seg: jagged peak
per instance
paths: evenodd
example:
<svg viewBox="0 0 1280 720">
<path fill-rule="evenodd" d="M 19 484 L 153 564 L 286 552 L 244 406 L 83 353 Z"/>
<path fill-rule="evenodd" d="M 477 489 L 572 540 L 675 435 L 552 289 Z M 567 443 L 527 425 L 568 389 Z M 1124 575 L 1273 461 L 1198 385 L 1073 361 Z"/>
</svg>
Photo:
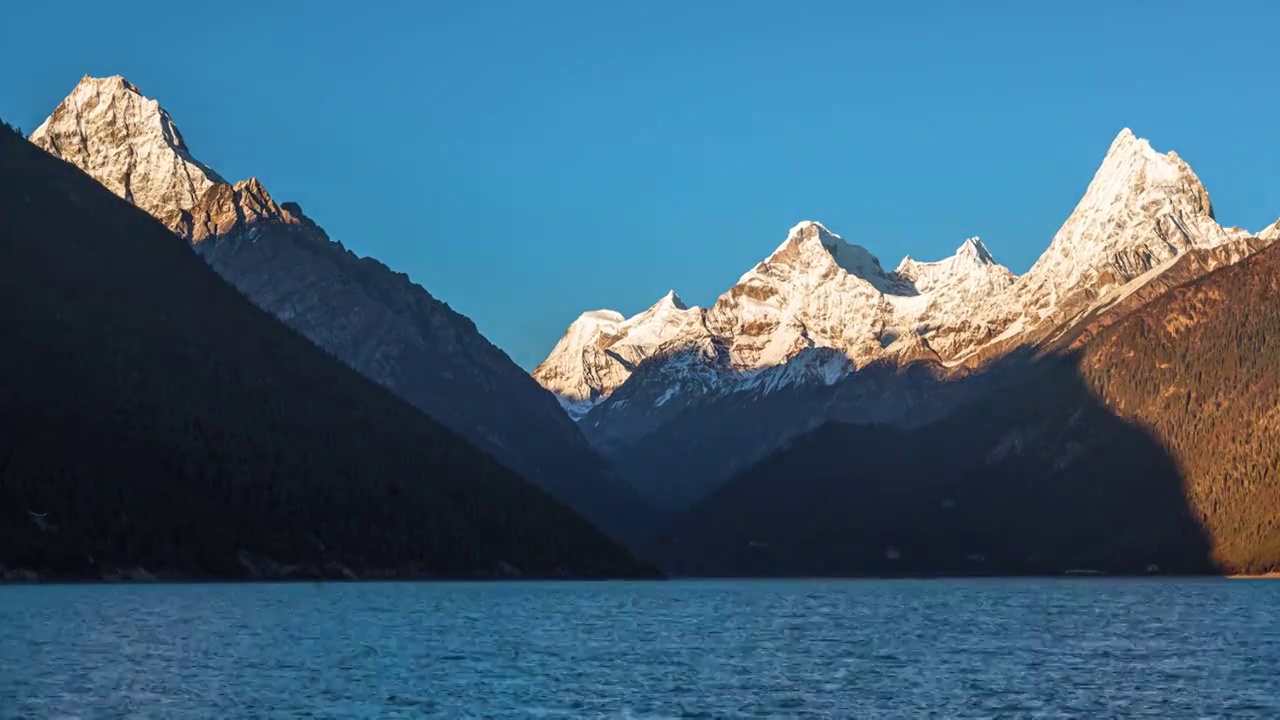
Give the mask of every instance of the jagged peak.
<svg viewBox="0 0 1280 720">
<path fill-rule="evenodd" d="M 917 261 L 909 255 L 905 256 L 894 271 L 894 275 L 909 279 L 913 278 L 916 271 L 922 268 L 954 263 L 961 261 L 980 266 L 993 265 L 998 265 L 991 253 L 981 241 L 979 237 L 975 236 L 965 240 L 951 256 L 938 261 Z"/>
<path fill-rule="evenodd" d="M 141 97 L 145 97 L 136 84 L 132 83 L 121 75 L 115 75 L 103 77 L 94 77 L 86 73 L 77 85 L 77 88 L 84 87 L 91 87 L 100 90 L 117 90 L 132 93 Z"/>
<path fill-rule="evenodd" d="M 1150 147 L 1148 140 L 1137 137 L 1129 127 L 1123 127 L 1113 140 L 1108 150 L 1108 155 L 1125 151 L 1129 148 L 1143 145 Z"/>
<path fill-rule="evenodd" d="M 691 308 L 685 305 L 674 290 L 670 290 L 655 303 L 643 311 L 625 319 L 618 327 L 618 332 L 625 334 L 634 332 L 639 329 L 651 325 L 662 325 L 670 323 L 682 323 L 689 312 L 696 312 L 701 309 L 695 307 Z"/>
<path fill-rule="evenodd" d="M 902 291 L 884 270 L 878 258 L 861 246 L 851 244 L 816 221 L 805 220 L 792 227 L 785 241 L 764 261 L 751 271 L 743 275 L 739 282 L 746 282 L 763 267 L 775 264 L 797 267 L 803 266 L 810 269 L 821 268 L 832 263 L 847 274 L 864 280 L 881 292 L 889 293 Z"/>
<path fill-rule="evenodd" d="M 1036 281 L 1053 266 L 1071 266 L 1072 270 L 1059 278 L 1073 284 L 1083 266 L 1128 250 L 1123 241 L 1139 237 L 1123 229 L 1142 219 L 1153 222 L 1164 214 L 1180 215 L 1177 227 L 1192 228 L 1195 239 L 1191 243 L 1214 242 L 1222 232 L 1216 224 L 1208 192 L 1188 164 L 1173 152 L 1161 153 L 1126 127 L 1114 139 L 1080 201 L 1028 275 L 1028 282 Z M 1214 237 L 1200 238 L 1205 232 Z"/>
<path fill-rule="evenodd" d="M 119 75 L 99 78 L 86 75 L 31 135 L 30 141 L 56 157 L 72 162 L 112 191 L 155 216 L 193 208 L 209 186 L 227 182 L 210 168 L 192 158 L 182 135 L 165 109 L 155 100 L 143 96 L 137 86 Z"/>
<path fill-rule="evenodd" d="M 70 114 L 77 116 L 88 111 L 90 97 L 95 99 L 94 106 L 102 103 L 102 98 L 120 97 L 125 103 L 135 103 L 144 110 L 148 126 L 158 124 L 162 127 L 164 139 L 177 150 L 186 151 L 186 145 L 180 133 L 167 112 L 160 105 L 158 101 L 144 96 L 137 86 L 122 76 L 94 77 L 86 74 L 60 103 L 51 114 L 31 135 L 32 142 L 48 133 L 49 125 L 61 115 Z"/>
<path fill-rule="evenodd" d="M 256 176 L 252 176 L 247 179 L 236 182 L 233 187 L 234 191 L 245 193 L 268 202 L 274 203 L 268 191 L 261 183 Z"/>
<path fill-rule="evenodd" d="M 694 331 L 702 325 L 702 309 L 687 307 L 673 290 L 669 290 L 654 305 L 628 318 L 615 310 L 601 309 L 583 313 L 572 323 L 544 361 L 532 372 L 535 379 L 562 400 L 562 404 L 577 419 L 588 407 L 579 404 L 589 401 L 593 403 L 608 395 L 625 381 L 638 364 L 660 350 L 666 342 L 687 331 Z"/>
<path fill-rule="evenodd" d="M 1153 148 L 1149 140 L 1138 136 L 1130 128 L 1126 127 L 1119 132 L 1110 145 L 1101 165 L 1106 166 L 1109 160 L 1116 162 L 1134 158 L 1147 162 L 1171 162 L 1178 163 L 1180 159 L 1176 152 L 1161 153 Z"/>
<path fill-rule="evenodd" d="M 668 307 L 683 311 L 690 309 L 672 288 L 659 299 L 658 303 L 655 304 L 654 308 L 664 308 Z"/>
<path fill-rule="evenodd" d="M 856 251 L 860 254 L 864 254 L 878 267 L 880 262 L 863 248 L 849 243 L 840 236 L 828 230 L 825 226 L 818 222 L 809 220 L 805 220 L 792 227 L 788 234 L 787 238 L 774 254 L 786 249 L 806 245 L 813 247 L 820 246 L 839 264 L 843 255 L 847 259 L 852 259 L 850 251 Z"/>
<path fill-rule="evenodd" d="M 1128 127 L 1124 127 L 1113 140 L 1104 159 L 1104 165 L 1107 158 L 1119 158 L 1129 156 L 1139 156 L 1148 161 L 1167 161 L 1178 162 L 1182 160 L 1174 150 L 1163 154 L 1155 150 L 1148 139 L 1138 136 Z"/>
<path fill-rule="evenodd" d="M 1175 152 L 1161 153 L 1155 150 L 1147 139 L 1139 137 L 1126 127 L 1122 129 L 1112 142 L 1090 185 L 1090 191 L 1097 185 L 1112 198 L 1125 191 L 1145 189 L 1149 186 L 1170 184 L 1188 178 L 1195 185 L 1199 186 L 1199 181 L 1186 163 Z"/>
<path fill-rule="evenodd" d="M 974 262 L 976 264 L 985 265 L 996 264 L 995 259 L 986 247 L 981 241 L 979 237 L 975 236 L 965 240 L 959 248 L 954 252 L 954 257 L 961 258 Z"/>
<path fill-rule="evenodd" d="M 809 233 L 817 233 L 835 236 L 823 224 L 817 221 L 809 220 L 802 220 L 791 228 L 788 233 L 788 240 Z"/>
<path fill-rule="evenodd" d="M 172 208 L 156 217 L 191 243 L 198 243 L 213 237 L 234 236 L 255 226 L 269 224 L 297 225 L 303 222 L 286 207 L 276 203 L 267 190 L 255 176 L 234 184 L 218 183 L 210 186 L 204 191 L 195 205 L 188 209 Z"/>
</svg>

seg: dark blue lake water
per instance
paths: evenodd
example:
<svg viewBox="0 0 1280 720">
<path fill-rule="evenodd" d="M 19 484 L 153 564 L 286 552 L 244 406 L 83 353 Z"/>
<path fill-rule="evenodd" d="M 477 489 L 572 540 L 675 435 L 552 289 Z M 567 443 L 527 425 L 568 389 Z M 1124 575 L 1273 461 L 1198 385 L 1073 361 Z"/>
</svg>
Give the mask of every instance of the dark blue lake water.
<svg viewBox="0 0 1280 720">
<path fill-rule="evenodd" d="M 189 585 L 0 587 L 0 718 L 545 717 L 549 718 L 1068 717 L 1280 717 L 1280 582 L 1209 580 L 1078 580 L 791 581 L 599 583 Z"/>
</svg>

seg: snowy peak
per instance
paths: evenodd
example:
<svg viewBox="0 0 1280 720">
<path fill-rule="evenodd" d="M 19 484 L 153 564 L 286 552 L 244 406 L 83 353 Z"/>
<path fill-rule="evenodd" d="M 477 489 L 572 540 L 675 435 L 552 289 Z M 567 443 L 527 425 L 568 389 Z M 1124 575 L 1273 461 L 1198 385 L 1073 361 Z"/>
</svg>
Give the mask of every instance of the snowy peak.
<svg viewBox="0 0 1280 720">
<path fill-rule="evenodd" d="M 1205 212 L 1211 214 L 1207 192 L 1189 166 L 1174 152 L 1163 154 L 1154 150 L 1148 140 L 1135 136 L 1128 128 L 1124 128 L 1113 141 L 1086 193 L 1086 197 L 1110 207 L 1130 193 L 1144 193 L 1161 188 L 1168 191 L 1195 195 L 1202 204 Z"/>
<path fill-rule="evenodd" d="M 1054 237 L 1045 253 L 1019 282 L 1020 294 L 1031 320 L 1037 321 L 1075 312 L 1083 301 L 1090 301 L 1190 249 L 1213 247 L 1248 234 L 1236 229 L 1224 229 L 1215 222 L 1208 192 L 1190 167 L 1175 153 L 1161 154 L 1126 128 L 1115 138 L 1080 202 Z"/>
<path fill-rule="evenodd" d="M 674 290 L 669 290 L 659 301 L 655 307 L 662 306 L 668 306 L 677 310 L 685 310 L 689 309 L 688 307 L 676 293 Z"/>
<path fill-rule="evenodd" d="M 926 293 L 948 284 L 960 284 L 976 277 L 980 278 L 992 275 L 1013 277 L 1011 271 L 997 263 L 992 255 L 979 238 L 973 237 L 964 241 L 951 256 L 942 260 L 929 262 L 917 261 L 907 255 L 893 272 L 892 276 L 910 284 L 917 293 Z"/>
<path fill-rule="evenodd" d="M 1208 192 L 1189 166 L 1175 153 L 1162 154 L 1154 150 L 1148 141 L 1137 137 L 1126 128 L 1116 137 L 1086 190 L 1085 194 L 1063 227 L 1055 236 L 1046 255 L 1051 256 L 1066 247 L 1083 250 L 1101 249 L 1116 237 L 1107 235 L 1108 231 L 1134 226 L 1165 214 L 1181 214 L 1214 218 Z"/>
<path fill-rule="evenodd" d="M 649 325 L 654 322 L 666 323 L 671 318 L 676 318 L 675 322 L 680 322 L 679 318 L 683 318 L 689 312 L 698 310 L 698 308 L 689 308 L 674 291 L 670 290 L 652 306 L 641 313 L 627 320 L 623 324 L 628 332 Z"/>
<path fill-rule="evenodd" d="M 768 258 L 742 277 L 740 283 L 759 273 L 769 274 L 771 266 L 785 266 L 788 274 L 794 272 L 831 276 L 838 270 L 867 282 L 881 292 L 892 292 L 898 290 L 897 284 L 885 273 L 878 259 L 863 247 L 851 244 L 816 221 L 802 221 L 790 230 L 786 239 Z"/>
<path fill-rule="evenodd" d="M 1257 234 L 1257 237 L 1267 242 L 1272 242 L 1280 238 L 1280 219 L 1262 230 Z"/>
<path fill-rule="evenodd" d="M 569 334 L 575 334 L 584 338 L 594 334 L 617 334 L 622 327 L 630 328 L 642 324 L 646 318 L 662 314 L 685 311 L 689 309 L 674 290 L 670 290 L 651 307 L 629 319 L 619 312 L 611 309 L 601 309 L 584 312 L 570 324 Z"/>
<path fill-rule="evenodd" d="M 978 237 L 973 237 L 968 239 L 959 247 L 954 255 L 957 258 L 971 263 L 977 265 L 990 265 L 995 264 L 994 258 Z"/>
<path fill-rule="evenodd" d="M 119 76 L 96 78 L 85 76 L 46 120 L 32 134 L 29 140 L 49 153 L 75 164 L 113 192 L 155 216 L 177 208 L 184 210 L 194 207 L 208 188 L 225 180 L 191 157 L 181 134 L 169 115 L 157 102 L 142 95 L 137 86 Z"/>
<path fill-rule="evenodd" d="M 119 76 L 100 78 L 85 76 L 53 113 L 31 136 L 31 141 L 49 153 L 73 163 L 109 189 L 155 217 L 190 242 L 197 243 L 214 236 L 237 234 L 259 223 L 308 224 L 322 234 L 294 203 L 277 204 L 256 177 L 230 185 L 211 169 L 192 158 L 178 128 L 157 101 L 143 96 L 137 86 Z"/>
<path fill-rule="evenodd" d="M 544 362 L 533 371 L 534 378 L 556 396 L 572 417 L 578 419 L 625 382 L 640 363 L 662 350 L 666 344 L 678 340 L 684 343 L 694 343 L 705 334 L 702 308 L 687 306 L 672 289 L 649 308 L 629 318 L 613 310 L 597 310 L 584 313 L 575 320 Z"/>
</svg>

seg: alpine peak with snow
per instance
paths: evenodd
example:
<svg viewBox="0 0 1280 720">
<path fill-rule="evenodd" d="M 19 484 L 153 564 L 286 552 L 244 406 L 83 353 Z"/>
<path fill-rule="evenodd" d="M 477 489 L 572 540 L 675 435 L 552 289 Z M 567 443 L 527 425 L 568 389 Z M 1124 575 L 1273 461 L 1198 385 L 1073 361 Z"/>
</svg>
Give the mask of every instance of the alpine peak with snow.
<svg viewBox="0 0 1280 720">
<path fill-rule="evenodd" d="M 30 136 L 31 141 L 45 150 L 86 170 L 92 168 L 93 177 L 114 193 L 155 216 L 176 209 L 188 210 L 197 205 L 206 189 L 226 182 L 212 170 L 195 160 L 190 154 L 181 134 L 169 115 L 156 100 L 144 97 L 136 86 L 120 76 L 94 78 L 86 75 L 45 121 Z"/>
<path fill-rule="evenodd" d="M 277 203 L 256 178 L 231 184 L 194 158 L 169 113 L 123 77 L 94 78 L 86 76 L 31 135 L 30 142 L 78 167 L 119 196 L 151 214 L 191 244 L 210 266 L 259 306 L 374 381 L 386 387 L 623 540 L 633 540 L 636 526 L 644 523 L 646 503 L 593 449 L 552 397 L 477 330 L 473 323 L 408 279 L 375 260 L 358 257 L 333 240 L 295 203 Z"/>
<path fill-rule="evenodd" d="M 1189 250 L 1210 248 L 1251 236 L 1239 228 L 1223 228 L 1216 222 L 1207 190 L 1186 162 L 1172 152 L 1161 154 L 1126 128 L 1117 135 L 1083 197 L 1040 258 L 1012 291 L 1021 314 L 1019 327 L 1029 327 L 1046 321 L 1065 320 L 1064 316 L 1110 293 Z"/>
<path fill-rule="evenodd" d="M 597 402 L 610 394 L 628 378 L 632 369 L 643 360 L 655 354 L 668 342 L 681 340 L 697 330 L 702 321 L 700 308 L 688 308 L 672 289 L 650 308 L 630 318 L 616 311 L 604 309 L 585 312 L 574 321 L 546 361 L 535 369 L 534 376 L 545 387 L 552 390 L 571 417 L 580 418 Z"/>
<path fill-rule="evenodd" d="M 1208 193 L 1189 166 L 1174 153 L 1161 154 L 1126 128 L 1116 136 L 1081 200 L 1033 267 L 1020 277 L 998 263 L 979 238 L 968 238 L 948 258 L 924 263 L 907 256 L 890 272 L 870 253 L 811 220 L 794 225 L 781 245 L 706 309 L 655 307 L 628 320 L 610 310 L 587 313 L 577 320 L 533 375 L 565 405 L 595 443 L 659 502 L 676 493 L 682 506 L 699 498 L 789 438 L 830 419 L 914 424 L 945 412 L 946 402 L 922 401 L 909 380 L 925 372 L 935 385 L 968 377 L 1018 349 L 1041 347 L 1063 336 L 1082 319 L 1125 298 L 1161 274 L 1189 250 L 1223 250 L 1205 259 L 1205 268 L 1240 259 L 1277 234 L 1272 228 L 1257 235 L 1216 223 Z M 676 457 L 695 448 L 705 463 Z"/>
</svg>

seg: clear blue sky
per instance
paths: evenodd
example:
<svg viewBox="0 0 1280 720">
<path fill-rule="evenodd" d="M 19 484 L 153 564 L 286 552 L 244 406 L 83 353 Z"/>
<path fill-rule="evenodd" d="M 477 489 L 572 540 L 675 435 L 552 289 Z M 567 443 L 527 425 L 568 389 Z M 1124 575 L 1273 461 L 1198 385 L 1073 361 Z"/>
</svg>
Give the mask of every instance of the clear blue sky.
<svg viewBox="0 0 1280 720">
<path fill-rule="evenodd" d="M 1124 126 L 1189 160 L 1211 191 L 1220 221 L 1256 230 L 1280 216 L 1280 62 L 1275 41 L 1280 11 L 1267 2 L 945 2 L 425 2 L 108 3 L 64 0 L 54 7 L 18 2 L 0 13 L 0 115 L 30 131 L 84 75 L 123 74 L 169 109 L 196 155 L 231 180 L 257 175 L 279 200 L 295 200 L 335 238 L 402 271 L 472 318 L 486 335 L 527 369 L 538 363 L 578 312 L 603 306 L 636 313 L 673 287 L 690 303 L 707 304 L 778 244 L 795 221 L 814 218 L 893 265 L 905 254 L 928 260 L 948 254 L 968 235 L 981 235 L 996 258 L 1020 273 L 1031 265 L 1075 203 L 1115 134 Z"/>
</svg>

